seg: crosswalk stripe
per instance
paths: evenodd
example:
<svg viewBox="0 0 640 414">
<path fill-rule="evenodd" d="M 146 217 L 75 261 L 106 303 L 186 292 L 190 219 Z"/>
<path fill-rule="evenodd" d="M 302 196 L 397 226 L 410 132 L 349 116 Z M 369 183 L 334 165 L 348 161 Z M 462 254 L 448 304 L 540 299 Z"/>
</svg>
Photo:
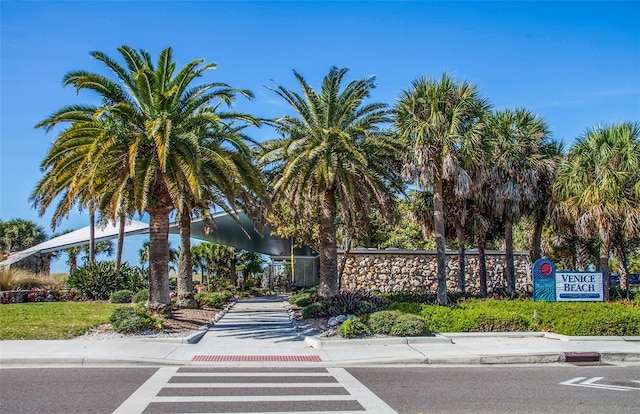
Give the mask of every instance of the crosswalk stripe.
<svg viewBox="0 0 640 414">
<path fill-rule="evenodd" d="M 329 375 L 328 372 L 260 372 L 256 371 L 231 372 L 205 372 L 183 373 L 178 372 L 173 376 L 178 377 L 245 377 L 249 376 L 254 377 L 289 377 L 293 376 L 298 377 L 325 377 Z"/>
<path fill-rule="evenodd" d="M 183 367 L 161 367 L 118 408 L 113 413 L 176 412 L 189 407 L 181 407 L 180 404 L 196 404 L 200 407 L 206 407 L 206 404 L 218 404 L 209 409 L 232 410 L 237 413 L 238 409 L 243 410 L 243 404 L 255 404 L 250 408 L 255 409 L 257 404 L 264 403 L 264 412 L 281 413 L 283 408 L 292 408 L 291 414 L 295 414 L 301 409 L 314 409 L 318 411 L 305 411 L 305 414 L 347 412 L 362 412 L 382 414 L 390 414 L 396 412 L 343 368 L 327 368 L 322 371 L 302 372 L 276 372 L 271 368 L 266 372 L 260 372 L 260 368 L 247 367 L 246 371 L 225 372 L 215 369 L 208 373 L 204 367 L 196 372 L 183 372 L 190 369 Z M 305 379 L 310 380 L 328 378 L 333 382 L 301 382 Z M 256 378 L 256 383 L 243 381 L 243 377 Z M 260 382 L 261 378 L 274 380 L 274 382 Z M 280 378 L 288 381 L 284 383 L 277 383 Z M 300 382 L 292 382 L 292 378 L 299 378 Z M 333 407 L 335 411 L 324 411 Z M 270 389 L 275 394 L 268 394 Z"/>
<path fill-rule="evenodd" d="M 275 383 L 272 382 L 268 383 L 169 383 L 165 385 L 174 388 L 236 388 L 240 387 L 263 388 L 273 387 L 275 386 L 283 388 L 306 388 L 329 387 L 343 387 L 340 383 L 336 382 L 330 383 Z"/>
<path fill-rule="evenodd" d="M 322 395 L 284 396 L 280 395 L 276 396 L 264 396 L 259 396 L 158 396 L 154 397 L 153 402 L 157 403 L 170 402 L 248 402 L 275 401 L 351 401 L 356 399 L 351 395 Z"/>
<path fill-rule="evenodd" d="M 161 367 L 121 405 L 115 410 L 113 414 L 123 414 L 142 413 L 150 402 L 154 400 L 158 392 L 170 379 L 176 372 L 177 368 L 173 367 Z"/>
</svg>

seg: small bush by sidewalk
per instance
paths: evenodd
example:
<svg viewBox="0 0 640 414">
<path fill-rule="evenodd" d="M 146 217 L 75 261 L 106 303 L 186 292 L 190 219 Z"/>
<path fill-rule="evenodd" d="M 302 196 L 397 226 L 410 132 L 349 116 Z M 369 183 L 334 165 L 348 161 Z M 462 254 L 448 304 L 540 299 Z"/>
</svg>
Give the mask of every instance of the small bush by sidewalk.
<svg viewBox="0 0 640 414">
<path fill-rule="evenodd" d="M 162 328 L 163 318 L 154 314 L 142 305 L 136 305 L 134 306 L 126 306 L 115 309 L 109 320 L 114 331 L 126 334 L 131 334 L 149 330 L 157 330 Z"/>
</svg>

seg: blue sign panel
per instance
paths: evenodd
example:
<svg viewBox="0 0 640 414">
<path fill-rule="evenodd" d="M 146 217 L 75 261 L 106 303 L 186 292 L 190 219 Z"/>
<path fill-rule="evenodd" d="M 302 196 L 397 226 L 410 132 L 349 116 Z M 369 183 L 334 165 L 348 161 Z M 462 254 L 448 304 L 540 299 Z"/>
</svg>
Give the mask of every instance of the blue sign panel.
<svg viewBox="0 0 640 414">
<path fill-rule="evenodd" d="M 556 276 L 554 263 L 547 259 L 543 258 L 537 260 L 533 265 L 532 273 L 533 289 L 533 301 L 556 301 Z"/>
</svg>

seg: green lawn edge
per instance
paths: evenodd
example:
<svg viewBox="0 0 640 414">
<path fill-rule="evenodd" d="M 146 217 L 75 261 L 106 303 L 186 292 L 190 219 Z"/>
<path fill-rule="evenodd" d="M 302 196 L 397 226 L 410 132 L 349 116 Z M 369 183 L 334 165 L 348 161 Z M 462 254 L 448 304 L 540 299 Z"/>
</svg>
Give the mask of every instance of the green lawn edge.
<svg viewBox="0 0 640 414">
<path fill-rule="evenodd" d="M 37 302 L 33 303 L 0 304 L 0 340 L 48 340 L 69 339 L 81 335 L 94 327 L 108 322 L 111 315 L 116 308 L 121 305 L 99 302 Z"/>
</svg>

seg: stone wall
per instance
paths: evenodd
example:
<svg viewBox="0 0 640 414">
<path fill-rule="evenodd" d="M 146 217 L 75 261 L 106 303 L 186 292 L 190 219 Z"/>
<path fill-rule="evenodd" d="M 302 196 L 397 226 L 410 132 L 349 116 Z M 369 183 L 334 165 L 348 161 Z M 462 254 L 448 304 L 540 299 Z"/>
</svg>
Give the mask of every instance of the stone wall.
<svg viewBox="0 0 640 414">
<path fill-rule="evenodd" d="M 10 268 L 22 269 L 32 273 L 38 274 L 46 276 L 50 275 L 50 267 L 51 263 L 52 253 L 36 253 L 25 258 L 17 262 L 10 265 Z"/>
<path fill-rule="evenodd" d="M 436 251 L 368 250 L 351 250 L 347 259 L 340 286 L 342 291 L 381 292 L 385 293 L 403 291 L 423 292 L 436 291 L 437 283 L 436 273 L 437 265 Z M 498 290 L 506 290 L 506 277 L 505 254 L 501 251 L 485 251 L 488 293 Z M 516 272 L 516 289 L 521 292 L 532 292 L 529 252 L 513 252 Z M 479 292 L 479 274 L 478 255 L 476 251 L 467 251 L 466 256 L 466 292 L 473 294 Z M 449 291 L 455 291 L 457 286 L 458 257 L 456 251 L 447 251 L 447 286 Z"/>
</svg>

